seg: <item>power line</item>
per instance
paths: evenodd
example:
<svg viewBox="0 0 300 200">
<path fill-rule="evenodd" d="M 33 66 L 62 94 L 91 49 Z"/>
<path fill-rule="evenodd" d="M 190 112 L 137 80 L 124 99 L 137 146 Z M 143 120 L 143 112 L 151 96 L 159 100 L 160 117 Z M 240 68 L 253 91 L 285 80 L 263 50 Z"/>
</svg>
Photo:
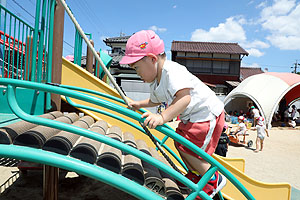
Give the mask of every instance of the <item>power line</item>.
<svg viewBox="0 0 300 200">
<path fill-rule="evenodd" d="M 33 15 L 17 2 L 15 0 L 11 0 L 24 11 L 28 14 L 34 19 L 36 18 L 33 16 Z M 17 15 L 18 13 L 20 17 L 24 18 L 29 22 L 31 23 L 29 24 L 33 24 L 31 22 L 19 13 L 13 8 L 13 5 L 12 7 L 17 13 Z M 70 44 L 64 40 L 62 41 L 67 44 L 69 46 L 74 49 L 74 47 Z M 32 3 L 31 0 L 28 0 L 34 5 L 36 5 Z M 49 30 L 48 26 L 47 29 Z M 39 23 L 41 23 L 40 21 Z M 70 51 L 69 49 L 68 51 Z"/>
<path fill-rule="evenodd" d="M 267 64 L 255 63 L 260 66 L 274 67 L 282 68 L 285 67 L 285 68 L 289 66 L 280 66 Z M 254 63 L 251 63 L 241 62 L 244 64 L 249 64 L 250 65 Z"/>
<path fill-rule="evenodd" d="M 33 18 L 36 18 L 22 6 L 17 2 L 14 0 L 12 0 L 15 4 L 19 6 L 19 7 Z"/>
</svg>

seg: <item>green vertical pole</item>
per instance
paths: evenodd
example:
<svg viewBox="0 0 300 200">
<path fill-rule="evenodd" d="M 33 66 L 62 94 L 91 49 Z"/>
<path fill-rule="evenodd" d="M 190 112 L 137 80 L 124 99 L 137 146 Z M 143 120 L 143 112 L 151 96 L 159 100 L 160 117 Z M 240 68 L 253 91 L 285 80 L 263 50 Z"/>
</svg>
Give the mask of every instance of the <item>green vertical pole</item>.
<svg viewBox="0 0 300 200">
<path fill-rule="evenodd" d="M 15 32 L 16 34 L 16 19 L 15 17 L 14 24 L 14 29 L 13 40 L 12 55 L 12 78 L 14 78 L 14 72 L 15 68 L 14 64 L 15 56 L 15 47 L 16 37 L 15 39 L 16 35 Z"/>
<path fill-rule="evenodd" d="M 43 62 L 44 46 L 44 40 L 45 22 L 46 4 L 46 0 L 43 0 L 42 7 L 42 12 L 40 34 L 39 39 L 38 56 L 37 74 L 37 82 L 41 82 L 42 76 L 43 65 L 42 60 Z"/>
<path fill-rule="evenodd" d="M 8 63 L 7 72 L 7 78 L 10 78 L 10 53 L 11 39 L 10 34 L 11 36 L 11 25 L 12 17 L 10 14 L 10 18 L 9 31 L 8 42 L 9 40 L 8 45 L 9 43 L 8 50 L 8 60 L 7 63 L 8 61 L 7 65 Z"/>
<path fill-rule="evenodd" d="M 75 38 L 74 53 L 74 64 L 77 64 L 77 51 L 78 45 L 77 47 L 78 43 L 77 45 L 78 41 L 78 34 L 76 28 L 75 31 Z"/>
<path fill-rule="evenodd" d="M 4 71 L 5 63 L 5 46 L 6 40 L 5 42 L 6 38 L 5 39 L 6 31 L 6 24 L 7 18 L 6 20 L 7 16 L 7 12 L 5 10 L 4 23 L 4 37 L 3 41 L 4 39 L 3 52 L 2 50 L 3 54 L 3 69 L 2 67 L 3 72 L 3 76 L 4 78 L 4 73 L 5 69 Z"/>
<path fill-rule="evenodd" d="M 20 63 L 21 76 L 21 80 L 24 80 L 23 73 L 24 75 L 23 70 L 26 71 L 22 68 L 24 68 L 23 61 L 24 61 L 23 57 L 26 55 L 23 54 L 24 42 L 25 44 L 24 37 L 24 30 L 25 24 L 23 23 L 22 33 L 22 37 L 21 52 L 21 59 L 20 61 L 21 65 Z"/>
<path fill-rule="evenodd" d="M 29 68 L 29 63 L 30 55 L 28 55 L 30 46 L 30 44 L 29 40 L 30 42 L 29 38 L 27 43 L 28 33 L 28 31 L 29 27 L 27 27 L 26 30 L 26 38 L 25 36 L 26 40 L 25 53 L 25 59 L 24 74 L 24 80 L 29 80 L 29 77 L 28 76 L 26 77 L 28 68 Z"/>
<path fill-rule="evenodd" d="M 33 40 L 32 57 L 32 64 L 31 77 L 31 81 L 36 81 L 36 77 L 35 75 L 36 71 L 36 67 L 37 63 L 36 64 L 37 50 L 37 46 L 39 31 L 39 26 L 40 8 L 41 4 L 40 0 L 37 0 L 36 5 L 35 25 L 34 32 Z"/>
<path fill-rule="evenodd" d="M 18 32 L 18 37 L 17 52 L 17 70 L 16 68 L 17 72 L 17 79 L 19 79 L 19 59 L 20 51 L 19 53 L 20 47 L 20 43 L 22 48 L 22 42 L 20 40 L 20 26 L 21 28 L 20 24 L 21 26 L 21 21 L 19 21 Z M 20 74 L 21 76 L 21 73 Z M 21 80 L 21 77 L 20 78 Z"/>
<path fill-rule="evenodd" d="M 49 35 L 48 50 L 48 54 L 47 71 L 47 82 L 51 82 L 52 78 L 52 64 L 53 46 L 53 32 L 54 18 L 55 2 L 57 1 L 53 0 L 50 0 L 50 14 L 49 31 Z M 51 108 L 51 94 L 49 93 L 47 93 L 46 98 L 46 110 L 50 110 Z"/>
</svg>

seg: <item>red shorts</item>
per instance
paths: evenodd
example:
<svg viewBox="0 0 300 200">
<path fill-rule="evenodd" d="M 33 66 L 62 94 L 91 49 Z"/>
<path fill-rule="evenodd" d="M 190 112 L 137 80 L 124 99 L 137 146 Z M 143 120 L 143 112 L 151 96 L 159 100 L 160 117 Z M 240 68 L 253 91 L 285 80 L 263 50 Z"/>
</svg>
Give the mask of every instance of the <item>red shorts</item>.
<svg viewBox="0 0 300 200">
<path fill-rule="evenodd" d="M 182 136 L 196 145 L 210 155 L 212 155 L 214 152 L 217 145 L 224 126 L 225 118 L 224 112 L 223 112 L 214 120 L 203 122 L 197 122 L 195 123 L 189 122 L 186 124 L 180 122 L 176 130 L 176 132 Z M 200 159 L 202 159 L 202 158 L 192 151 L 186 147 L 179 143 L 175 141 L 175 144 L 176 148 L 182 151 Z"/>
</svg>

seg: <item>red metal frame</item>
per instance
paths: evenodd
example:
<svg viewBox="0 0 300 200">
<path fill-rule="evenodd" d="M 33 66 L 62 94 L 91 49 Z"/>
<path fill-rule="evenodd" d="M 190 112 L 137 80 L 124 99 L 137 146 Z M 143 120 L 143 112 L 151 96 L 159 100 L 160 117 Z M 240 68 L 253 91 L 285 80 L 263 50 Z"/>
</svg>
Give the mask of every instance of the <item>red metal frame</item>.
<svg viewBox="0 0 300 200">
<path fill-rule="evenodd" d="M 25 55 L 26 44 L 21 41 L 18 41 L 20 40 L 13 38 L 15 37 L 9 36 L 6 32 L 5 37 L 5 38 L 6 39 L 2 39 L 2 35 L 4 35 L 4 32 L 2 31 L 0 31 L 0 44 L 4 44 L 4 40 L 5 40 L 5 46 L 7 47 L 11 46 L 10 47 L 10 49 L 14 49 L 15 50 L 20 52 L 18 53 L 23 53 Z M 11 42 L 11 44 L 9 45 L 9 38 L 13 41 L 15 42 Z M 22 48 L 23 46 L 24 48 L 24 49 Z"/>
</svg>

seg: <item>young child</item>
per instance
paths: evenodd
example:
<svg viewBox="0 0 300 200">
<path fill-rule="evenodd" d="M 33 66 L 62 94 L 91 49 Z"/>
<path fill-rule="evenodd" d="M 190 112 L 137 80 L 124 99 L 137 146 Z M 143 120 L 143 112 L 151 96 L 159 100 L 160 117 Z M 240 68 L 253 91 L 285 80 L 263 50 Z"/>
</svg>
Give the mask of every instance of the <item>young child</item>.
<svg viewBox="0 0 300 200">
<path fill-rule="evenodd" d="M 257 123 L 256 127 L 257 131 L 256 146 L 255 152 L 258 152 L 259 150 L 259 142 L 260 144 L 260 151 L 264 150 L 263 149 L 263 145 L 264 139 L 266 135 L 269 137 L 268 130 L 267 130 L 264 122 L 264 118 L 260 116 L 260 117 L 257 118 Z"/>
<path fill-rule="evenodd" d="M 130 106 L 135 109 L 143 107 L 151 107 L 159 105 L 162 102 L 167 102 L 169 106 L 164 111 L 159 114 L 155 114 L 148 112 L 143 114 L 141 118 L 145 118 L 144 124 L 150 128 L 154 128 L 159 125 L 162 125 L 180 114 L 180 122 L 176 131 L 179 134 L 189 140 L 209 154 L 211 155 L 215 150 L 224 125 L 224 105 L 217 97 L 213 91 L 208 88 L 205 84 L 187 70 L 186 67 L 172 61 L 166 60 L 166 56 L 164 48 L 164 42 L 152 30 L 142 30 L 131 36 L 127 42 L 125 55 L 120 62 L 120 64 L 128 64 L 134 69 L 144 82 L 150 83 L 150 98 L 143 100 L 130 102 Z M 178 142 L 174 143 L 189 170 L 185 176 L 197 183 L 201 177 L 192 172 L 202 175 L 209 169 L 210 164 L 193 152 Z M 208 195 L 212 197 L 221 189 L 226 185 L 226 178 L 217 171 L 203 189 Z"/>
<path fill-rule="evenodd" d="M 238 122 L 239 124 L 237 128 L 232 134 L 236 136 L 243 135 L 244 135 L 247 129 L 245 124 L 244 122 L 245 118 L 243 116 L 239 116 L 238 118 Z"/>
<path fill-rule="evenodd" d="M 215 150 L 215 153 L 221 156 L 226 157 L 226 155 L 228 150 L 229 138 L 226 132 L 228 127 L 226 123 L 226 121 L 224 125 L 223 131 L 219 139 L 219 141 L 217 146 Z"/>
</svg>

